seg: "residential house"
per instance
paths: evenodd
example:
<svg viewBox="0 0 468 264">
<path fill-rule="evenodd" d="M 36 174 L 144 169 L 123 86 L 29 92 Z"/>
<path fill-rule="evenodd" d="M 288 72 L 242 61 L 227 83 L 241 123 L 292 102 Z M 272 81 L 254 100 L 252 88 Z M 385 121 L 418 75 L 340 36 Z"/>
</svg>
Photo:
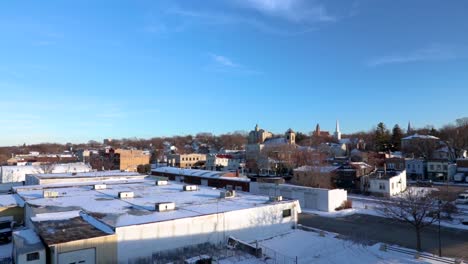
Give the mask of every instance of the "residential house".
<svg viewBox="0 0 468 264">
<path fill-rule="evenodd" d="M 405 170 L 401 171 L 388 170 L 384 171 L 377 171 L 367 176 L 365 180 L 362 181 L 362 185 L 361 190 L 364 192 L 369 192 L 373 194 L 381 195 L 387 197 L 394 196 L 406 190 L 407 186 L 406 172 Z"/>
<path fill-rule="evenodd" d="M 340 166 L 336 170 L 336 184 L 337 188 L 341 188 L 346 189 L 352 191 L 361 191 L 361 178 L 368 175 L 374 171 L 374 167 L 366 163 L 362 162 L 349 162 Z"/>
<path fill-rule="evenodd" d="M 443 181 L 452 180 L 453 176 L 456 174 L 457 169 L 455 164 L 447 160 L 438 160 L 432 159 L 434 160 L 428 160 L 427 163 L 427 174 L 429 179 L 436 181 Z"/>
<path fill-rule="evenodd" d="M 235 158 L 233 155 L 229 154 L 209 154 L 207 155 L 206 164 L 206 168 L 207 170 L 218 171 L 236 171 L 242 169 L 241 166 L 241 159 Z"/>
<path fill-rule="evenodd" d="M 393 170 L 402 171 L 406 169 L 405 163 L 405 159 L 404 158 L 396 157 L 391 157 L 389 158 L 385 158 L 384 163 L 387 170 Z"/>
<path fill-rule="evenodd" d="M 406 160 L 405 158 L 407 176 L 414 180 L 422 180 L 426 179 L 427 167 L 426 161 L 422 158 L 418 158 L 414 159 L 410 158 L 407 158 Z"/>
<path fill-rule="evenodd" d="M 193 153 L 189 154 L 171 154 L 167 155 L 167 164 L 172 167 L 185 168 L 204 168 L 206 163 L 206 154 L 202 154 Z"/>
</svg>

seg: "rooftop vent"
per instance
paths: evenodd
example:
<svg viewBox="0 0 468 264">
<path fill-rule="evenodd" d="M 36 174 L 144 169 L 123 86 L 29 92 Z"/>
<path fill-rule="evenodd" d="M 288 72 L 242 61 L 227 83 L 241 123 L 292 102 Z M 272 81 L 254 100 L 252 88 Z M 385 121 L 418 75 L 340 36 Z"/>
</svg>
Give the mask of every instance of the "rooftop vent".
<svg viewBox="0 0 468 264">
<path fill-rule="evenodd" d="M 96 190 L 103 190 L 107 188 L 106 184 L 97 184 L 93 186 L 93 189 Z"/>
<path fill-rule="evenodd" d="M 196 191 L 198 190 L 198 186 L 196 185 L 184 185 L 183 188 L 184 191 Z"/>
<path fill-rule="evenodd" d="M 59 195 L 59 193 L 55 191 L 43 191 L 43 197 L 46 198 L 57 198 Z"/>
<path fill-rule="evenodd" d="M 161 203 L 156 203 L 155 206 L 155 210 L 159 212 L 171 211 L 175 210 L 175 203 L 173 202 L 163 202 Z"/>
<path fill-rule="evenodd" d="M 157 180 L 155 183 L 155 185 L 159 186 L 168 185 L 168 181 L 164 180 Z"/>
<path fill-rule="evenodd" d="M 231 190 L 226 190 L 228 191 L 221 191 L 220 194 L 220 198 L 232 198 L 236 196 L 236 195 L 235 191 Z"/>
<path fill-rule="evenodd" d="M 271 202 L 279 202 L 283 200 L 283 197 L 281 196 L 271 196 L 270 199 Z"/>
<path fill-rule="evenodd" d="M 128 191 L 126 192 L 120 192 L 118 193 L 118 197 L 122 199 L 129 198 L 134 198 L 134 192 L 130 192 Z"/>
</svg>

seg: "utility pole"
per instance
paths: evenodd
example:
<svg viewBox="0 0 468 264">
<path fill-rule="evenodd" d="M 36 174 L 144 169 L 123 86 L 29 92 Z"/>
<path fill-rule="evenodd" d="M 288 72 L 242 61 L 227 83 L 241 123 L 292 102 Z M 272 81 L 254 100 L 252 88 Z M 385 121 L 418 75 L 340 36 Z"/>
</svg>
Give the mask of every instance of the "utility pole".
<svg viewBox="0 0 468 264">
<path fill-rule="evenodd" d="M 440 212 L 441 210 L 440 205 L 441 207 L 441 201 L 439 198 L 438 203 L 438 235 L 439 251 L 439 257 L 442 257 L 442 253 L 441 240 L 441 226 L 440 224 L 441 220 L 440 216 L 441 216 Z"/>
</svg>

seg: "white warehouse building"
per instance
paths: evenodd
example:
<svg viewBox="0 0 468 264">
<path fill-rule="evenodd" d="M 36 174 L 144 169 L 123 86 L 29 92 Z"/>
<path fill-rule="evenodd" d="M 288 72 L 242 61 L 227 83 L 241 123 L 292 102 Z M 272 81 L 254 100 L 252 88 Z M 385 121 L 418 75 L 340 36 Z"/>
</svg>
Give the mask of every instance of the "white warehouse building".
<svg viewBox="0 0 468 264">
<path fill-rule="evenodd" d="M 188 187 L 181 183 L 149 180 L 126 182 L 108 181 L 95 186 L 91 181 L 87 186 L 82 183 L 74 185 L 69 183 L 51 188 L 37 185 L 15 187 L 14 191 L 25 201 L 25 220 L 27 227 L 35 230 L 44 242 L 48 255 L 55 264 L 85 261 L 89 263 L 150 263 L 164 255 L 177 257 L 188 248 L 203 245 L 218 245 L 224 243 L 231 236 L 250 242 L 263 238 L 270 237 L 287 232 L 297 224 L 297 215 L 302 211 L 297 200 L 274 200 L 267 196 L 254 195 L 244 192 L 225 193 L 221 190 L 203 186 Z"/>
<path fill-rule="evenodd" d="M 50 165 L 43 165 L 45 166 L 37 165 L 11 166 L 0 166 L 0 179 L 1 183 L 21 182 L 25 180 L 27 174 L 38 174 L 44 173 L 48 172 L 43 169 L 50 169 L 49 173 L 72 173 L 89 172 L 93 169 L 88 165 L 79 161 L 74 163 L 65 163 Z"/>
</svg>

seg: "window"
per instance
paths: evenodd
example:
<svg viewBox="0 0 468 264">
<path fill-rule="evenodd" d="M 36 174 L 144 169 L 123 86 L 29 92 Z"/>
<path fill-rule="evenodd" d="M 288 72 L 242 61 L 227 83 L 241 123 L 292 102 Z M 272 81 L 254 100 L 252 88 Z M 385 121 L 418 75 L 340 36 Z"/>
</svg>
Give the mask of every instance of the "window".
<svg viewBox="0 0 468 264">
<path fill-rule="evenodd" d="M 394 183 L 392 183 L 391 188 L 393 191 L 394 187 Z"/>
<path fill-rule="evenodd" d="M 381 190 L 385 190 L 386 188 L 385 189 L 385 184 L 383 183 L 379 183 L 379 189 Z"/>
<path fill-rule="evenodd" d="M 284 210 L 283 210 L 282 214 L 283 218 L 290 217 L 292 214 L 291 209 L 286 209 Z"/>
<path fill-rule="evenodd" d="M 434 165 L 431 164 L 430 167 L 431 170 L 434 170 Z"/>
<path fill-rule="evenodd" d="M 446 170 L 448 170 L 448 166 L 447 165 L 443 165 L 443 169 Z"/>
<path fill-rule="evenodd" d="M 28 253 L 26 257 L 28 262 L 29 261 L 39 260 L 40 258 L 39 252 L 34 252 L 32 253 Z"/>
</svg>

